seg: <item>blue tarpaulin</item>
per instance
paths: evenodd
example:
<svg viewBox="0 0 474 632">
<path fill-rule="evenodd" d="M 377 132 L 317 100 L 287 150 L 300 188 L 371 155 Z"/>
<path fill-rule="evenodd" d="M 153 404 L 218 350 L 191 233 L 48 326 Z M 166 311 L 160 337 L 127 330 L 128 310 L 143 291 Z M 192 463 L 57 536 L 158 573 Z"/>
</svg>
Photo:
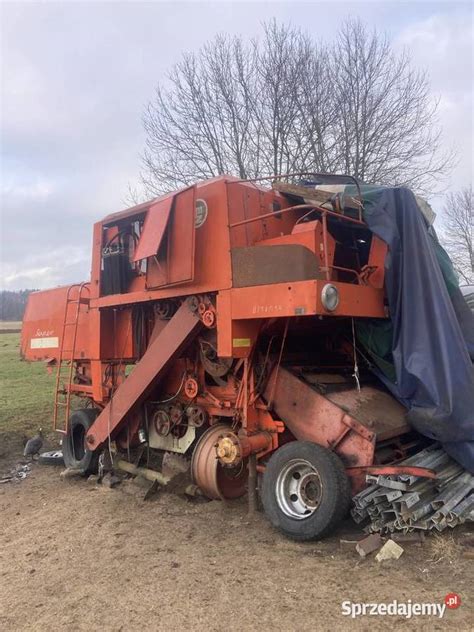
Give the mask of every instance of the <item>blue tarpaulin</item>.
<svg viewBox="0 0 474 632">
<path fill-rule="evenodd" d="M 472 361 L 474 357 L 474 317 L 462 296 L 454 276 L 449 259 L 437 242 L 435 234 L 420 211 L 413 193 L 405 188 L 363 187 L 364 217 L 371 231 L 388 244 L 388 251 L 385 266 L 385 286 L 391 318 L 391 361 L 395 369 L 395 380 L 379 365 L 377 372 L 388 388 L 408 409 L 408 419 L 417 431 L 442 443 L 445 450 L 464 467 L 474 474 L 474 371 Z M 386 328 L 386 324 L 379 321 L 379 325 Z"/>
</svg>

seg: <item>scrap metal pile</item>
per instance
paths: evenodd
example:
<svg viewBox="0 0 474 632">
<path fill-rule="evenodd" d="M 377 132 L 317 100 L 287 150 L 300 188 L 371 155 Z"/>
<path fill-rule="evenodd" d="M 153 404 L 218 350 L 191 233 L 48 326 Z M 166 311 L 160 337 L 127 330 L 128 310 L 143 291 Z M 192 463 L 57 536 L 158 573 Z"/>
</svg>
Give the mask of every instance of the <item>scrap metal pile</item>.
<svg viewBox="0 0 474 632">
<path fill-rule="evenodd" d="M 446 454 L 436 443 L 403 461 L 400 465 L 418 466 L 433 470 L 436 474 L 435 480 L 402 474 L 383 476 L 367 476 L 367 482 L 373 483 L 353 498 L 354 504 L 351 514 L 356 523 L 360 524 L 369 519 L 369 523 L 364 530 L 368 533 L 392 533 L 400 531 L 406 533 L 418 530 L 430 530 L 435 529 L 440 532 L 446 529 L 470 521 L 474 521 L 474 477 Z"/>
</svg>

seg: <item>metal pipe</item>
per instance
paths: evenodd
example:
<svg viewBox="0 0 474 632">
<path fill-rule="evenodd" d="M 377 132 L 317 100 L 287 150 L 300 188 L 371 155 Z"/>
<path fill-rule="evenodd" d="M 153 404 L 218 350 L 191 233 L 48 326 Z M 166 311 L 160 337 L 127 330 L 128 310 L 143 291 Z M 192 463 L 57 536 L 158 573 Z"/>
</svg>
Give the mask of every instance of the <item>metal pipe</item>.
<svg viewBox="0 0 474 632">
<path fill-rule="evenodd" d="M 325 215 L 330 215 L 339 219 L 364 226 L 366 225 L 364 221 L 358 220 L 337 212 L 326 209 L 314 204 L 302 204 L 292 206 L 276 211 L 271 212 L 239 221 L 229 225 L 230 229 L 272 217 L 294 210 L 313 210 Z"/>
<path fill-rule="evenodd" d="M 140 476 L 152 482 L 156 481 L 162 485 L 166 485 L 171 479 L 168 477 L 157 471 L 142 467 L 138 467 L 124 460 L 121 459 L 115 462 L 115 467 L 121 470 L 133 475 Z"/>
<path fill-rule="evenodd" d="M 256 454 L 252 453 L 249 457 L 248 462 L 248 513 L 251 515 L 255 514 L 257 510 L 257 463 Z"/>
<path fill-rule="evenodd" d="M 280 215 L 287 212 L 297 210 L 316 210 L 317 205 L 311 204 L 302 204 L 288 207 L 280 210 L 267 213 L 235 222 L 236 223 L 229 224 L 230 229 L 251 223 L 257 221 L 273 217 L 277 214 Z"/>
<path fill-rule="evenodd" d="M 356 177 L 348 174 L 335 174 L 324 172 L 306 172 L 293 172 L 281 174 L 275 174 L 249 179 L 241 179 L 236 182 L 249 182 L 249 183 L 267 180 L 273 180 L 292 177 L 313 176 L 332 179 L 334 184 L 334 180 L 346 178 L 352 181 L 357 190 L 362 208 L 363 208 L 363 199 L 359 182 Z M 345 185 L 350 183 L 345 183 L 337 182 L 335 183 Z M 359 216 L 361 216 L 360 208 L 359 210 Z"/>
<path fill-rule="evenodd" d="M 263 431 L 254 435 L 240 436 L 239 440 L 241 448 L 241 455 L 244 459 L 247 455 L 252 455 L 268 449 L 272 443 L 272 438 L 270 433 Z"/>
</svg>

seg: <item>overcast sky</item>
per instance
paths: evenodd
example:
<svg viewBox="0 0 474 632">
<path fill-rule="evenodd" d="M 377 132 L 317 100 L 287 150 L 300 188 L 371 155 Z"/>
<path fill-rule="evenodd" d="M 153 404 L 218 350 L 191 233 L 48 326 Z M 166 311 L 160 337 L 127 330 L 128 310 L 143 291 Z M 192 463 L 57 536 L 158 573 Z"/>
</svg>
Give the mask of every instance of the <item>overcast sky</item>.
<svg viewBox="0 0 474 632">
<path fill-rule="evenodd" d="M 434 95 L 440 98 L 439 112 L 446 147 L 456 146 L 460 162 L 450 176 L 450 186 L 457 189 L 472 182 L 473 124 L 473 16 L 471 3 L 447 2 L 246 2 L 113 2 L 7 3 L 0 0 L 1 20 L 1 251 L 3 289 L 42 288 L 89 278 L 92 223 L 107 214 L 123 208 L 128 182 L 137 182 L 140 156 L 144 141 L 140 115 L 156 84 L 185 51 L 195 50 L 220 31 L 252 38 L 261 32 L 261 22 L 272 17 L 304 28 L 316 37 L 331 40 L 341 21 L 349 15 L 361 17 L 367 24 L 388 32 L 396 48 L 409 47 L 414 65 L 429 71 Z M 443 201 L 433 200 L 437 212 Z"/>
</svg>

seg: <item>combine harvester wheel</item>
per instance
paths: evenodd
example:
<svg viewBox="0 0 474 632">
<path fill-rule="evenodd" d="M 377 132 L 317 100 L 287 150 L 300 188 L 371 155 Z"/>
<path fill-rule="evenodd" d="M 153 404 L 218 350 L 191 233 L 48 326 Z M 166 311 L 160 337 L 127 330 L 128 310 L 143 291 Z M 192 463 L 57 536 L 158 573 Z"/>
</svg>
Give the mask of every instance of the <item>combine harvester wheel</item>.
<svg viewBox="0 0 474 632">
<path fill-rule="evenodd" d="M 63 440 L 62 444 L 64 463 L 67 468 L 75 469 L 87 473 L 96 473 L 97 471 L 100 452 L 87 449 L 85 440 L 87 432 L 95 420 L 98 414 L 97 409 L 87 408 L 74 411 L 69 418 L 68 431 Z"/>
<path fill-rule="evenodd" d="M 248 474 L 247 469 L 247 464 L 244 460 L 237 467 L 226 467 L 220 464 L 216 456 L 216 444 L 219 437 L 225 432 L 231 430 L 230 426 L 223 424 L 217 424 L 205 431 L 198 441 L 194 450 L 191 463 L 192 478 L 195 483 L 203 492 L 206 496 L 212 499 L 232 499 L 240 497 L 245 493 Z"/>
<path fill-rule="evenodd" d="M 294 441 L 278 449 L 268 461 L 263 478 L 262 500 L 265 512 L 273 525 L 287 536 L 298 541 L 319 539 L 331 532 L 347 513 L 351 498 L 350 485 L 341 460 L 333 453 L 321 446 L 307 441 Z"/>
</svg>

